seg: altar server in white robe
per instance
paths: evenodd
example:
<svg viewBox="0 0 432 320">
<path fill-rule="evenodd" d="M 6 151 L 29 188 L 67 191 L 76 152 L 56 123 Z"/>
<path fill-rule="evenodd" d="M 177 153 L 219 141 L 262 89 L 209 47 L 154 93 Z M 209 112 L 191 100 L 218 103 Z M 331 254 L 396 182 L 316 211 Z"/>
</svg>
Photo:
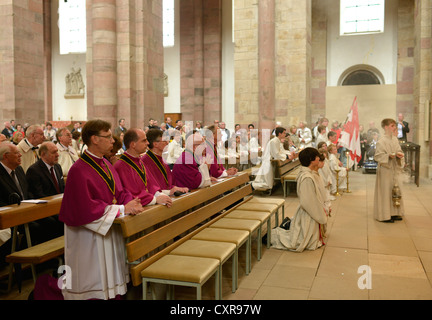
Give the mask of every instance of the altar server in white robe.
<svg viewBox="0 0 432 320">
<path fill-rule="evenodd" d="M 274 178 L 274 169 L 272 165 L 271 160 L 277 160 L 284 161 L 288 159 L 292 160 L 296 157 L 296 153 L 285 150 L 283 146 L 286 136 L 286 129 L 282 127 L 277 127 L 275 130 L 275 137 L 270 140 L 265 148 L 264 152 L 262 156 L 262 163 L 260 168 L 257 173 L 256 177 L 252 184 L 253 188 L 257 190 L 267 190 L 273 188 Z"/>
<path fill-rule="evenodd" d="M 289 231 L 279 227 L 272 229 L 271 242 L 273 248 L 299 252 L 306 250 L 315 250 L 325 244 L 324 240 L 325 238 L 328 215 L 330 211 L 329 205 L 321 178 L 318 173 L 318 169 L 320 160 L 320 155 L 316 148 L 307 148 L 299 153 L 299 159 L 302 166 L 297 178 L 297 192 L 299 199 L 299 205 L 292 219 Z"/>
<path fill-rule="evenodd" d="M 394 119 L 384 119 L 381 124 L 386 134 L 377 141 L 374 158 L 378 163 L 376 178 L 374 201 L 374 218 L 379 221 L 384 222 L 393 222 L 396 220 L 401 220 L 404 213 L 403 195 L 401 198 L 399 206 L 394 205 L 392 198 L 392 190 L 396 184 L 401 190 L 401 174 L 405 164 L 404 155 L 397 137 L 397 125 Z"/>
<path fill-rule="evenodd" d="M 347 186 L 346 184 L 347 170 L 350 170 L 344 167 L 343 167 L 337 156 L 337 146 L 333 145 L 328 146 L 329 160 L 329 164 L 332 175 L 330 176 L 332 177 L 331 194 L 336 193 L 338 187 L 340 191 L 345 190 Z M 339 175 L 338 180 L 336 179 L 336 175 Z"/>
<path fill-rule="evenodd" d="M 66 270 L 66 284 L 62 292 L 65 300 L 113 299 L 125 294 L 129 280 L 129 273 L 124 250 L 125 243 L 120 228 L 112 223 L 118 217 L 124 214 L 137 214 L 143 210 L 139 198 L 135 198 L 122 185 L 119 177 L 111 163 L 102 157 L 112 149 L 114 140 L 112 136 L 110 123 L 100 120 L 89 120 L 82 129 L 83 142 L 89 147 L 70 169 L 59 215 L 59 220 L 65 223 L 65 264 L 70 268 Z"/>
<path fill-rule="evenodd" d="M 323 181 L 324 187 L 328 196 L 329 200 L 335 200 L 335 197 L 331 195 L 332 179 L 332 175 L 328 158 L 328 151 L 323 148 L 319 149 L 318 150 L 323 157 L 324 158 L 321 162 L 319 167 L 318 172 Z"/>
<path fill-rule="evenodd" d="M 312 142 L 313 138 L 311 128 L 310 130 L 307 126 L 307 123 L 304 121 L 300 121 L 299 124 L 299 126 L 297 130 L 297 135 L 299 136 L 300 140 L 300 144 L 299 149 L 301 150 L 307 147 L 312 147 Z"/>
</svg>

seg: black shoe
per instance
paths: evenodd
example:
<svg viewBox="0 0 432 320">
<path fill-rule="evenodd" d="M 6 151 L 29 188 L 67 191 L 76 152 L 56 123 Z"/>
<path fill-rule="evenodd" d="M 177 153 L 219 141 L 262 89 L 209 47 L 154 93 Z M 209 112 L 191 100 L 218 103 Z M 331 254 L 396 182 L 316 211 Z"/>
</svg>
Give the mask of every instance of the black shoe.
<svg viewBox="0 0 432 320">
<path fill-rule="evenodd" d="M 397 221 L 403 220 L 404 219 L 400 216 L 391 216 L 391 219 Z"/>
<path fill-rule="evenodd" d="M 389 223 L 394 223 L 394 220 L 392 219 L 387 220 L 382 221 L 380 222 Z"/>
</svg>

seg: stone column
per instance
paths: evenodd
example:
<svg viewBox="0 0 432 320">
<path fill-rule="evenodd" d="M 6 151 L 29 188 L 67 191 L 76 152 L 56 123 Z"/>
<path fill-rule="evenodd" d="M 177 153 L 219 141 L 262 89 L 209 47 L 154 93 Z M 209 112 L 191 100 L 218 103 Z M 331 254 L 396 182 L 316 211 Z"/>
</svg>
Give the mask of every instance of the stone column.
<svg viewBox="0 0 432 320">
<path fill-rule="evenodd" d="M 88 96 L 88 119 L 103 119 L 113 124 L 114 127 L 117 122 L 117 105 L 118 101 L 117 96 L 117 46 L 116 23 L 116 0 L 91 0 L 88 4 L 88 20 L 92 27 L 87 29 L 87 33 L 91 33 L 91 37 L 87 37 L 92 41 L 86 45 L 90 48 L 87 57 L 87 61 L 92 65 L 87 68 L 87 83 L 91 84 L 87 89 L 93 91 Z"/>
<path fill-rule="evenodd" d="M 415 1 L 414 8 L 414 31 L 415 35 L 414 62 L 415 67 L 414 76 L 414 120 L 411 124 L 411 128 L 416 128 L 413 138 L 413 142 L 417 143 L 421 146 L 420 161 L 420 175 L 432 177 L 432 169 L 430 156 L 432 152 L 432 141 L 425 141 L 424 132 L 426 130 L 424 122 L 425 113 L 425 104 L 432 99 L 431 93 L 432 93 L 431 81 L 432 77 L 432 63 L 431 59 L 432 51 L 432 23 L 431 0 L 421 0 Z M 432 127 L 432 123 L 430 121 L 428 126 Z"/>
<path fill-rule="evenodd" d="M 235 108 L 236 118 L 235 122 L 241 124 L 243 128 L 250 123 L 254 124 L 256 129 L 258 129 L 259 121 L 259 89 L 258 70 L 258 10 L 257 1 L 233 1 L 234 5 L 234 32 L 235 50 L 234 54 L 235 76 Z"/>
<path fill-rule="evenodd" d="M 180 0 L 181 8 L 181 80 L 181 107 L 182 117 L 184 121 L 191 121 L 200 120 L 207 124 L 213 123 L 215 119 L 221 120 L 221 83 L 222 37 L 221 33 L 222 21 L 221 14 L 222 8 L 220 0 Z"/>
<path fill-rule="evenodd" d="M 276 52 L 276 120 L 280 121 L 287 127 L 292 124 L 297 124 L 300 119 L 306 119 L 310 122 L 310 87 L 311 73 L 310 69 L 311 61 L 311 0 L 300 1 L 292 0 L 276 0 Z"/>
<path fill-rule="evenodd" d="M 272 130 L 275 125 L 275 0 L 263 0 L 258 2 L 259 9 L 258 38 L 259 58 L 258 62 L 259 78 L 259 130 L 265 129 Z"/>
<path fill-rule="evenodd" d="M 1 2 L 0 7 L 0 103 L 0 118 L 2 122 L 14 119 L 18 122 L 23 123 L 27 122 L 32 124 L 41 123 L 45 120 L 45 107 L 44 103 L 45 97 L 45 77 L 44 36 L 43 15 L 44 9 L 42 1 L 18 1 L 6 0 Z"/>
<path fill-rule="evenodd" d="M 327 75 L 327 8 L 329 8 L 329 2 L 321 0 L 313 0 L 312 25 L 312 36 L 311 81 L 311 102 L 310 119 L 298 119 L 301 120 L 308 120 L 310 128 L 313 126 L 314 121 L 326 113 L 326 97 Z M 292 123 L 296 125 L 298 123 Z"/>
</svg>

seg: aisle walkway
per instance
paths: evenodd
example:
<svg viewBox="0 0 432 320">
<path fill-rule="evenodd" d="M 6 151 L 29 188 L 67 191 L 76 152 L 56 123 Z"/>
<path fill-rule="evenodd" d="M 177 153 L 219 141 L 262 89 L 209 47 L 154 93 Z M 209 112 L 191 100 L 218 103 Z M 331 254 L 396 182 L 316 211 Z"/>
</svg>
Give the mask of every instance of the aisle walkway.
<svg viewBox="0 0 432 320">
<path fill-rule="evenodd" d="M 318 250 L 299 253 L 281 251 L 273 249 L 265 250 L 262 261 L 254 263 L 252 274 L 242 277 L 238 291 L 234 294 L 225 294 L 224 299 L 371 299 L 432 299 L 432 208 L 431 204 L 432 182 L 422 180 L 419 188 L 413 183 L 403 185 L 406 215 L 403 221 L 392 223 L 381 223 L 373 220 L 373 204 L 375 175 L 355 172 L 350 175 L 350 189 L 352 193 L 345 193 L 332 203 L 333 213 L 328 225 L 328 237 L 326 246 Z M 371 274 L 371 289 L 360 290 L 357 283 L 360 277 L 365 278 L 365 272 L 358 273 L 359 266 L 370 266 Z M 291 196 L 286 199 L 286 211 L 292 216 L 298 203 L 298 198 Z"/>
<path fill-rule="evenodd" d="M 228 260 L 223 270 L 223 299 L 251 300 L 338 299 L 374 300 L 379 299 L 432 299 L 432 208 L 430 200 L 432 196 L 432 180 L 421 180 L 419 188 L 413 183 L 403 185 L 406 215 L 403 221 L 398 221 L 392 224 L 380 223 L 373 219 L 373 203 L 375 175 L 353 172 L 350 176 L 350 194 L 345 193 L 332 202 L 333 212 L 328 224 L 328 238 L 325 246 L 317 250 L 298 253 L 263 248 L 263 258 L 258 262 L 256 258 L 256 250 L 254 246 L 253 267 L 250 275 L 244 274 L 244 250 L 240 255 L 239 288 L 235 293 L 231 293 L 231 266 Z M 0 300 L 8 299 L 25 300 L 33 287 L 32 279 L 25 280 L 22 294 L 18 294 L 16 288 L 8 295 L 0 295 Z M 358 289 L 359 277 L 366 278 L 364 271 L 358 273 L 360 266 L 369 266 L 371 271 L 371 289 Z M 286 198 L 285 213 L 291 217 L 299 203 L 294 191 Z M 194 299 L 194 290 L 178 288 L 176 292 L 176 299 Z M 203 292 L 203 299 L 212 299 L 213 290 L 212 285 L 213 281 L 209 281 Z M 141 288 L 130 288 L 127 299 L 141 299 Z M 283 197 L 281 187 L 271 197 Z"/>
</svg>

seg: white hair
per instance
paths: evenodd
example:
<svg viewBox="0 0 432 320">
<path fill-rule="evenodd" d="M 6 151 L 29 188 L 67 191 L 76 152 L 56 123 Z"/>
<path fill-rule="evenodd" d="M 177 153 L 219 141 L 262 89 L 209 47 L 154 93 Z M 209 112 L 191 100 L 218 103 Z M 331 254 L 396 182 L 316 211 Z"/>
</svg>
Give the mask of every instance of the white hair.
<svg viewBox="0 0 432 320">
<path fill-rule="evenodd" d="M 8 141 L 7 141 L 0 143 L 0 161 L 2 161 L 6 153 L 11 152 L 11 146 L 13 146 L 13 143 Z"/>
</svg>

